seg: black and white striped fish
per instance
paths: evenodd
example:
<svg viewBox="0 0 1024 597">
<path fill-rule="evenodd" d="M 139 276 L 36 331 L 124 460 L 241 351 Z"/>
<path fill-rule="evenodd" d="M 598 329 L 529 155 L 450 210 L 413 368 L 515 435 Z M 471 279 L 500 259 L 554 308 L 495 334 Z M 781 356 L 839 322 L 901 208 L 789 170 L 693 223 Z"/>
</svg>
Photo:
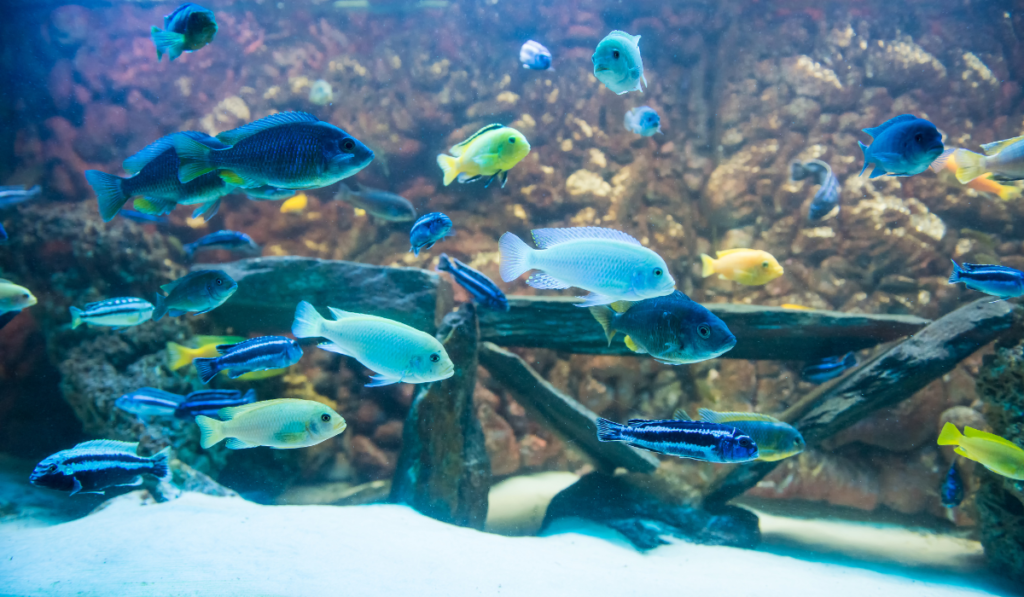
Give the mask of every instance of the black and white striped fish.
<svg viewBox="0 0 1024 597">
<path fill-rule="evenodd" d="M 179 418 L 193 418 L 200 415 L 218 419 L 218 411 L 223 408 L 235 407 L 256 402 L 257 398 L 255 390 L 250 389 L 243 395 L 239 390 L 206 390 L 190 393 L 182 403 L 174 410 L 174 415 Z"/>
<path fill-rule="evenodd" d="M 131 297 L 120 297 L 87 304 L 83 310 L 73 306 L 70 309 L 72 320 L 72 329 L 76 328 L 84 322 L 94 326 L 124 327 L 138 325 L 151 319 L 154 311 L 154 305 L 142 299 Z"/>
<path fill-rule="evenodd" d="M 230 378 L 235 379 L 246 373 L 288 367 L 298 362 L 304 352 L 295 340 L 279 336 L 265 336 L 250 339 L 236 344 L 217 345 L 216 349 L 222 356 L 214 358 L 194 358 L 193 363 L 203 383 L 208 384 L 221 370 L 227 370 Z"/>
<path fill-rule="evenodd" d="M 663 454 L 716 463 L 733 463 L 753 460 L 758 457 L 758 446 L 750 437 L 734 427 L 701 421 L 632 419 L 623 425 L 598 417 L 597 422 L 597 434 L 600 441 L 620 441 L 636 447 Z"/>
<path fill-rule="evenodd" d="M 108 488 L 116 486 L 135 486 L 142 483 L 142 474 L 169 480 L 169 447 L 150 457 L 137 456 L 138 443 L 124 442 L 112 440 L 93 440 L 81 443 L 70 449 L 61 451 L 46 458 L 37 465 L 30 476 L 30 482 L 34 485 L 62 491 L 70 491 L 70 495 L 81 493 L 103 493 Z"/>
<path fill-rule="evenodd" d="M 501 311 L 509 311 L 509 306 L 506 296 L 488 277 L 455 258 L 451 258 L 442 252 L 436 270 L 450 273 L 458 283 L 470 293 L 474 302 L 490 309 Z"/>
</svg>

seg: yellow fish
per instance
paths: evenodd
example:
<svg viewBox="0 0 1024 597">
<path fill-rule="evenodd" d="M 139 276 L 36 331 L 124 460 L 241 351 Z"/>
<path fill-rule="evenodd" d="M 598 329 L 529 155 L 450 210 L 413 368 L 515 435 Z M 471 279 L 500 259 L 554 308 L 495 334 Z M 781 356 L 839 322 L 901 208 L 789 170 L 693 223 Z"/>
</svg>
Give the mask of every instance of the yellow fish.
<svg viewBox="0 0 1024 597">
<path fill-rule="evenodd" d="M 717 273 L 722 279 L 728 279 L 741 284 L 751 286 L 763 285 L 784 274 L 783 268 L 773 256 L 765 251 L 739 248 L 716 252 L 717 260 L 705 254 L 701 255 L 703 267 L 703 277 L 708 277 Z"/>
<path fill-rule="evenodd" d="M 954 424 L 946 422 L 937 440 L 938 445 L 956 445 L 955 452 L 962 457 L 978 462 L 994 473 L 1016 480 L 1024 480 L 1024 449 L 1006 439 L 996 435 L 965 426 L 963 435 Z"/>
<path fill-rule="evenodd" d="M 812 308 L 801 305 L 795 304 L 785 303 L 779 306 L 784 309 L 795 310 L 813 310 Z"/>
<path fill-rule="evenodd" d="M 20 311 L 28 307 L 34 306 L 38 302 L 35 296 L 26 288 L 4 279 L 0 278 L 0 314 L 12 311 Z"/>
<path fill-rule="evenodd" d="M 245 340 L 245 338 L 234 336 L 197 336 L 192 340 L 196 347 L 191 348 L 172 342 L 166 342 L 167 356 L 167 366 L 173 371 L 192 364 L 193 358 L 214 358 L 220 356 L 216 349 L 217 345 L 238 343 Z"/>
<path fill-rule="evenodd" d="M 493 124 L 483 127 L 466 140 L 450 148 L 451 156 L 443 154 L 437 155 L 437 162 L 443 173 L 445 187 L 457 179 L 461 183 L 468 183 L 490 176 L 487 185 L 497 177 L 501 179 L 501 187 L 506 185 L 508 171 L 526 157 L 531 148 L 525 136 L 518 130 L 498 124 Z"/>
<path fill-rule="evenodd" d="M 1021 198 L 1022 189 L 1014 186 L 1000 184 L 992 179 L 992 173 L 986 173 L 962 185 L 975 190 L 995 195 L 1006 201 Z M 929 167 L 936 173 L 946 170 L 954 175 L 959 168 L 956 156 L 957 150 L 952 148 L 947 150 Z"/>
<path fill-rule="evenodd" d="M 286 213 L 299 212 L 305 209 L 308 204 L 308 198 L 304 193 L 300 193 L 282 202 L 280 209 L 280 213 Z"/>
<path fill-rule="evenodd" d="M 225 408 L 218 411 L 220 421 L 200 414 L 195 420 L 201 431 L 201 446 L 206 449 L 227 438 L 228 449 L 241 449 L 264 446 L 280 449 L 289 449 L 307 447 L 320 443 L 343 432 L 347 425 L 344 419 L 330 407 L 315 401 L 295 399 L 273 399 L 235 407 Z"/>
</svg>

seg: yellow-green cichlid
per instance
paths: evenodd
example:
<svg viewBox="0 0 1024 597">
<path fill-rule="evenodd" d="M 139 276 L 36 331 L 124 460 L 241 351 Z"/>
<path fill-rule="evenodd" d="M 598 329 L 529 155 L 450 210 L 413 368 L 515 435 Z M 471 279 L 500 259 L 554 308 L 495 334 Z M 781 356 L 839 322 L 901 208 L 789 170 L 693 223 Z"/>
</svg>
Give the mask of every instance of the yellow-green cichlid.
<svg viewBox="0 0 1024 597">
<path fill-rule="evenodd" d="M 295 399 L 273 399 L 240 406 L 221 409 L 218 413 L 220 420 L 201 415 L 195 419 L 201 433 L 201 446 L 206 450 L 226 438 L 229 449 L 241 449 L 264 446 L 280 449 L 289 449 L 313 446 L 342 433 L 347 425 L 344 419 L 330 407 L 316 401 Z"/>
<path fill-rule="evenodd" d="M 806 444 L 800 432 L 790 425 L 768 415 L 750 412 L 725 412 L 721 413 L 702 408 L 699 412 L 701 421 L 734 427 L 752 438 L 758 447 L 758 461 L 778 461 L 798 454 L 804 451 Z M 683 409 L 675 410 L 674 419 L 691 420 Z"/>
<path fill-rule="evenodd" d="M 38 302 L 35 296 L 27 289 L 8 280 L 0 278 L 0 314 L 12 311 L 18 311 L 33 306 Z"/>
<path fill-rule="evenodd" d="M 1024 480 L 1024 449 L 1005 438 L 966 426 L 962 434 L 953 423 L 947 422 L 942 429 L 937 441 L 938 445 L 954 445 L 956 454 L 965 458 L 978 462 L 994 473 L 1016 480 Z"/>
<path fill-rule="evenodd" d="M 498 124 L 492 124 L 482 128 L 464 141 L 450 148 L 451 155 L 439 154 L 436 161 L 443 171 L 445 187 L 457 180 L 461 183 L 470 183 L 489 176 L 488 185 L 496 178 L 500 178 L 503 188 L 507 180 L 508 171 L 521 161 L 531 150 L 530 144 L 522 133 L 515 129 Z"/>
</svg>

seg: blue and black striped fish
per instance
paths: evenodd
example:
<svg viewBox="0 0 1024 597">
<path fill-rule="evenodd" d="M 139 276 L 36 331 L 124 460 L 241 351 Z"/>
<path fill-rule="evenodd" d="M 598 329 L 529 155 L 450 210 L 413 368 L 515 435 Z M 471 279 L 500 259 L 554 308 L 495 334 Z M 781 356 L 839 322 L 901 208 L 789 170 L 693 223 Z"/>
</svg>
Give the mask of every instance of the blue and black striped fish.
<svg viewBox="0 0 1024 597">
<path fill-rule="evenodd" d="M 296 363 L 301 357 L 303 353 L 301 348 L 295 340 L 279 336 L 267 336 L 250 339 L 237 344 L 218 345 L 217 350 L 222 356 L 211 358 L 197 358 L 192 361 L 204 384 L 209 383 L 221 370 L 227 370 L 229 375 L 233 379 L 250 372 L 284 368 Z"/>
<path fill-rule="evenodd" d="M 173 416 L 180 403 L 186 400 L 185 396 L 150 387 L 144 387 L 123 395 L 116 400 L 115 406 L 124 411 L 140 416 Z"/>
<path fill-rule="evenodd" d="M 433 212 L 420 217 L 411 228 L 410 235 L 411 252 L 418 256 L 420 251 L 432 248 L 434 244 L 449 235 L 453 224 L 450 218 L 441 212 Z"/>
<path fill-rule="evenodd" d="M 72 306 L 70 312 L 72 319 L 72 330 L 84 323 L 94 326 L 104 326 L 117 328 L 138 325 L 151 319 L 154 312 L 154 305 L 142 299 L 131 297 L 120 297 L 89 303 L 82 309 Z"/>
<path fill-rule="evenodd" d="M 142 474 L 166 480 L 171 476 L 168 461 L 170 451 L 169 447 L 150 457 L 137 456 L 138 443 L 109 440 L 94 440 L 81 443 L 70 449 L 61 451 L 46 458 L 36 466 L 29 479 L 31 484 L 61 491 L 70 491 L 70 495 L 81 493 L 103 493 L 108 488 L 116 486 L 136 486 L 142 483 Z"/>
<path fill-rule="evenodd" d="M 810 205 L 808 218 L 812 221 L 818 220 L 829 214 L 832 210 L 838 206 L 840 195 L 839 183 L 828 164 L 819 160 L 811 160 L 805 163 L 795 162 L 791 164 L 791 181 L 798 181 L 811 178 L 815 184 L 820 185 Z"/>
<path fill-rule="evenodd" d="M 677 420 L 652 420 L 632 419 L 623 425 L 598 417 L 597 422 L 597 437 L 602 442 L 619 441 L 657 453 L 716 463 L 733 463 L 753 460 L 758 457 L 758 448 L 753 439 L 734 427 L 701 421 Z"/>
<path fill-rule="evenodd" d="M 823 358 L 819 361 L 805 365 L 801 371 L 801 378 L 805 381 L 817 384 L 821 384 L 840 376 L 847 370 L 856 366 L 857 362 L 855 354 L 851 352 L 843 356 L 835 356 Z"/>
<path fill-rule="evenodd" d="M 449 258 L 446 254 L 442 253 L 436 270 L 450 273 L 460 285 L 468 291 L 473 298 L 474 302 L 492 310 L 503 311 L 509 311 L 509 306 L 506 296 L 489 278 L 455 258 Z"/>
<path fill-rule="evenodd" d="M 996 265 L 963 263 L 962 266 L 953 261 L 954 268 L 949 280 L 949 284 L 964 283 L 967 288 L 975 290 L 1003 299 L 1018 297 L 1024 294 L 1024 272 L 1008 267 Z"/>
<path fill-rule="evenodd" d="M 190 393 L 181 404 L 177 406 L 173 414 L 179 418 L 193 418 L 200 415 L 218 419 L 217 413 L 220 409 L 239 406 L 256 402 L 257 398 L 255 390 L 250 389 L 243 395 L 239 390 L 204 390 Z"/>
</svg>

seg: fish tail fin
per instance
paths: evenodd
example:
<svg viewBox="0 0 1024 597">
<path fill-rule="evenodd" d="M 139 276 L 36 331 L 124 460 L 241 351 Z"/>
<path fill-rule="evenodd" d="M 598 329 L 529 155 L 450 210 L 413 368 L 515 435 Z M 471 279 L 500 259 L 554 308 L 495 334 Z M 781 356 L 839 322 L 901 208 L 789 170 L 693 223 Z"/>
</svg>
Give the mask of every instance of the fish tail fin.
<svg viewBox="0 0 1024 597">
<path fill-rule="evenodd" d="M 459 173 L 457 165 L 458 161 L 457 158 L 444 154 L 439 154 L 437 157 L 437 162 L 443 173 L 443 182 L 444 186 L 448 186 L 455 180 Z"/>
<path fill-rule="evenodd" d="M 714 260 L 709 255 L 705 254 L 701 254 L 702 268 L 702 277 L 706 278 L 713 275 L 715 272 Z"/>
<path fill-rule="evenodd" d="M 297 306 L 292 327 L 292 334 L 297 338 L 305 338 L 321 336 L 324 319 L 308 301 L 301 301 Z"/>
<path fill-rule="evenodd" d="M 72 306 L 70 309 L 70 313 L 72 317 L 72 321 L 71 325 L 72 329 L 77 328 L 82 322 L 81 315 L 82 317 L 82 312 L 79 308 Z"/>
<path fill-rule="evenodd" d="M 956 152 L 955 159 L 958 166 L 955 174 L 957 179 L 961 184 L 965 184 L 985 174 L 986 170 L 986 160 L 985 156 L 966 150 L 961 149 Z"/>
<path fill-rule="evenodd" d="M 957 428 L 952 422 L 946 422 L 939 435 L 937 441 L 938 445 L 954 445 L 958 446 L 963 437 L 962 433 Z"/>
<path fill-rule="evenodd" d="M 216 358 L 197 358 L 192 361 L 203 384 L 207 384 L 219 373 L 219 369 Z"/>
<path fill-rule="evenodd" d="M 534 250 L 515 234 L 506 231 L 499 239 L 500 267 L 500 275 L 503 281 L 511 282 L 532 268 L 531 260 L 530 258 Z"/>
<path fill-rule="evenodd" d="M 158 321 L 163 318 L 167 311 L 166 298 L 159 293 L 155 293 L 154 309 L 152 319 L 154 321 Z"/>
<path fill-rule="evenodd" d="M 439 258 L 438 263 L 436 267 L 438 271 L 453 273 L 452 265 L 450 260 L 446 254 L 442 253 Z"/>
<path fill-rule="evenodd" d="M 179 181 L 183 184 L 191 181 L 209 172 L 213 171 L 217 168 L 209 163 L 212 151 L 210 147 L 197 140 L 185 135 L 172 135 L 172 142 L 180 163 L 178 175 Z"/>
<path fill-rule="evenodd" d="M 935 159 L 929 167 L 933 172 L 938 173 L 945 169 L 946 164 L 956 151 L 956 148 L 948 148 L 942 152 L 939 157 Z"/>
<path fill-rule="evenodd" d="M 166 342 L 167 357 L 166 361 L 168 367 L 173 370 L 177 370 L 190 364 L 193 358 L 191 349 L 174 342 Z"/>
<path fill-rule="evenodd" d="M 602 327 L 607 338 L 609 346 L 610 346 L 615 335 L 616 331 L 613 326 L 613 322 L 616 312 L 610 307 L 606 305 L 588 307 L 590 312 L 597 321 Z"/>
<path fill-rule="evenodd" d="M 159 62 L 165 52 L 168 56 L 170 61 L 172 61 L 181 55 L 184 50 L 185 42 L 185 35 L 168 31 L 164 31 L 155 26 L 151 26 L 151 38 L 156 48 L 158 59 Z"/>
<path fill-rule="evenodd" d="M 1022 189 L 1015 186 L 1004 186 L 999 190 L 998 195 L 1002 200 L 1007 201 L 1015 200 L 1020 198 L 1022 194 Z"/>
<path fill-rule="evenodd" d="M 794 182 L 803 180 L 807 178 L 808 174 L 802 163 L 798 161 L 794 161 L 790 166 L 790 176 L 789 178 L 790 182 Z"/>
<path fill-rule="evenodd" d="M 129 198 L 123 189 L 122 184 L 125 179 L 96 170 L 87 170 L 83 173 L 96 195 L 100 214 L 105 222 L 111 221 Z"/>
<path fill-rule="evenodd" d="M 598 417 L 596 422 L 597 428 L 597 436 L 599 440 L 603 442 L 616 441 L 621 441 L 623 438 L 622 431 L 624 426 L 606 419 Z"/>
<path fill-rule="evenodd" d="M 151 457 L 152 467 L 152 475 L 162 480 L 170 480 L 171 476 L 171 470 L 169 465 L 170 453 L 171 447 L 167 446 Z"/>
<path fill-rule="evenodd" d="M 858 141 L 858 144 L 862 151 L 864 158 L 864 163 L 862 169 L 858 175 L 859 176 L 863 175 L 870 163 L 869 152 L 869 147 Z"/>
<path fill-rule="evenodd" d="M 948 283 L 951 284 L 955 284 L 961 282 L 961 274 L 963 273 L 963 269 L 954 261 L 956 260 L 951 260 L 953 264 L 953 270 L 949 278 Z"/>
<path fill-rule="evenodd" d="M 201 436 L 200 446 L 204 449 L 208 449 L 222 440 L 226 437 L 224 431 L 222 422 L 204 415 L 195 416 L 195 421 L 200 430 Z"/>
</svg>

